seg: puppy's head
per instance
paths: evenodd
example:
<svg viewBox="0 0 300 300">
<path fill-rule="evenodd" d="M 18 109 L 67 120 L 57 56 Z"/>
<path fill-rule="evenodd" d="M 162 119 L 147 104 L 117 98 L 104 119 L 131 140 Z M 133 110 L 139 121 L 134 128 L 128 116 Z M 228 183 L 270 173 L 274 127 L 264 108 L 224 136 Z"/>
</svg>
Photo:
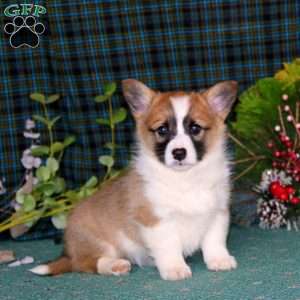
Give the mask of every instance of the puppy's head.
<svg viewBox="0 0 300 300">
<path fill-rule="evenodd" d="M 189 93 L 181 92 L 168 92 L 164 93 L 156 92 L 137 80 L 131 79 L 127 79 L 122 82 L 123 92 L 137 124 L 137 131 L 139 142 L 141 142 L 151 154 L 168 167 L 177 170 L 186 170 L 205 158 L 206 155 L 211 151 L 218 140 L 223 139 L 225 125 L 224 122 L 236 98 L 237 90 L 237 83 L 233 81 L 227 81 L 216 84 L 204 92 L 193 92 Z"/>
</svg>

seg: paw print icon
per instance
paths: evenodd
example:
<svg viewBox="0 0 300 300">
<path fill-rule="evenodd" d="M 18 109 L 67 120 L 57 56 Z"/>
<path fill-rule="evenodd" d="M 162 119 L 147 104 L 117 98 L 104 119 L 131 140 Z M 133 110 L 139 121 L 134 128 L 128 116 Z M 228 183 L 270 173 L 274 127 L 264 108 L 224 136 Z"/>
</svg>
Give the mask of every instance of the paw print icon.
<svg viewBox="0 0 300 300">
<path fill-rule="evenodd" d="M 6 24 L 4 28 L 5 33 L 11 36 L 9 40 L 10 44 L 13 48 L 18 48 L 23 46 L 27 46 L 33 48 L 38 47 L 40 39 L 40 35 L 45 31 L 45 26 L 41 23 L 36 21 L 36 19 L 32 16 L 28 16 L 25 18 L 21 16 L 15 16 L 12 22 Z"/>
</svg>

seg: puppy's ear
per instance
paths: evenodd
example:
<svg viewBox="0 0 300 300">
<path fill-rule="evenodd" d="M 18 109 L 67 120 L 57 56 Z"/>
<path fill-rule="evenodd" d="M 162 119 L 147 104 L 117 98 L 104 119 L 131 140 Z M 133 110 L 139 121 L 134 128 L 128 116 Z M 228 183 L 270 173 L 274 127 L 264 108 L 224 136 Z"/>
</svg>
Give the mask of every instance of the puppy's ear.
<svg viewBox="0 0 300 300">
<path fill-rule="evenodd" d="M 208 89 L 205 93 L 206 98 L 209 104 L 215 113 L 216 113 L 224 120 L 225 120 L 230 111 L 233 104 L 236 99 L 237 96 L 238 84 L 236 81 L 225 81 L 217 84 Z"/>
<path fill-rule="evenodd" d="M 147 110 L 155 94 L 156 93 L 141 82 L 134 79 L 127 79 L 122 81 L 122 87 L 124 96 L 127 102 L 128 103 L 134 117 L 138 117 L 145 113 Z"/>
</svg>

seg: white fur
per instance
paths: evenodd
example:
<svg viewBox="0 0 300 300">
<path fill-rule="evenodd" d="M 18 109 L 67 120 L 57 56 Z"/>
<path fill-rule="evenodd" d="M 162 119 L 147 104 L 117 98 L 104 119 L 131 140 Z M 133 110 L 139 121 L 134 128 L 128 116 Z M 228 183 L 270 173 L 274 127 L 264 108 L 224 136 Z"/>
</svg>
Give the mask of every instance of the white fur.
<svg viewBox="0 0 300 300">
<path fill-rule="evenodd" d="M 38 275 L 48 275 L 50 274 L 50 270 L 48 266 L 43 264 L 41 265 L 39 265 L 29 270 L 31 272 Z"/>
<path fill-rule="evenodd" d="M 165 166 L 161 163 L 140 145 L 140 152 L 136 160 L 136 169 L 144 179 L 145 185 L 145 194 L 151 203 L 155 214 L 162 220 L 157 226 L 141 228 L 142 237 L 154 258 L 162 278 L 171 280 L 187 278 L 192 274 L 184 260 L 184 256 L 190 255 L 200 248 L 202 248 L 204 260 L 210 270 L 224 270 L 236 267 L 235 259 L 227 252 L 226 241 L 229 224 L 229 211 L 228 213 L 230 187 L 229 182 L 229 169 L 223 140 L 219 140 L 211 151 L 206 154 L 202 161 L 185 171 L 179 172 Z"/>
<path fill-rule="evenodd" d="M 165 162 L 167 166 L 176 168 L 184 170 L 187 167 L 193 165 L 197 160 L 197 155 L 193 143 L 191 139 L 185 132 L 183 123 L 184 119 L 187 115 L 190 107 L 190 101 L 189 96 L 182 96 L 180 97 L 171 97 L 170 99 L 175 115 L 177 127 L 177 134 L 168 144 L 165 151 Z M 180 162 L 174 159 L 172 151 L 177 148 L 185 148 L 187 152 L 186 158 Z"/>
<path fill-rule="evenodd" d="M 179 97 L 171 97 L 170 99 L 173 109 L 174 109 L 175 117 L 177 121 L 177 135 L 184 135 L 185 133 L 183 123 L 184 118 L 187 116 L 190 106 L 190 101 L 189 96 L 183 96 Z"/>
<path fill-rule="evenodd" d="M 131 240 L 122 232 L 120 232 L 119 235 L 118 239 L 120 246 L 121 250 L 123 251 L 125 255 L 131 262 L 140 266 L 144 266 L 153 265 L 154 263 L 153 259 L 149 256 L 149 254 L 145 248 Z"/>
</svg>

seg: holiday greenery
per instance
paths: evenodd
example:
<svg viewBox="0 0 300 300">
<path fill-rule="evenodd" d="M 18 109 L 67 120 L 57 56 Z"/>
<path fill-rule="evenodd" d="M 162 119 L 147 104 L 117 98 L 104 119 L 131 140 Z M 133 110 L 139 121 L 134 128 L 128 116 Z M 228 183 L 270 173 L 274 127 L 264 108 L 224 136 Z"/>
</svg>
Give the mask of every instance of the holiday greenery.
<svg viewBox="0 0 300 300">
<path fill-rule="evenodd" d="M 242 178 L 244 174 L 253 181 L 257 181 L 257 179 L 265 169 L 270 168 L 270 164 L 274 158 L 274 149 L 282 148 L 282 141 L 278 138 L 278 134 L 274 130 L 275 126 L 281 126 L 282 133 L 293 139 L 298 131 L 295 131 L 295 124 L 299 122 L 299 104 L 297 104 L 300 98 L 300 59 L 296 59 L 290 64 L 284 64 L 284 68 L 276 73 L 274 77 L 261 79 L 254 85 L 241 94 L 239 104 L 236 108 L 236 120 L 230 124 L 231 136 L 236 144 L 236 154 L 235 169 L 237 174 L 237 178 Z M 274 148 L 266 147 L 270 142 L 274 142 Z M 294 147 L 300 147 L 297 140 Z M 290 114 L 288 113 L 286 105 L 289 107 Z M 286 119 L 290 115 L 290 121 Z M 292 115 L 294 119 L 291 121 Z"/>
<path fill-rule="evenodd" d="M 111 139 L 104 145 L 110 151 L 109 155 L 103 155 L 99 157 L 99 162 L 106 167 L 106 173 L 100 184 L 95 176 L 91 177 L 85 184 L 76 189 L 68 189 L 65 179 L 59 175 L 60 167 L 66 149 L 75 143 L 76 138 L 73 136 L 68 136 L 62 141 L 55 140 L 55 125 L 61 118 L 59 115 L 51 119 L 49 116 L 49 106 L 60 99 L 60 96 L 56 94 L 48 97 L 40 93 L 34 93 L 30 95 L 31 99 L 39 104 L 42 108 L 43 114 L 34 116 L 26 121 L 25 130 L 23 133 L 24 137 L 30 141 L 30 147 L 23 151 L 21 162 L 25 169 L 24 180 L 20 183 L 21 187 L 14 193 L 10 205 L 5 212 L 8 216 L 5 220 L 0 223 L 0 232 L 5 230 L 10 229 L 12 236 L 17 236 L 23 234 L 35 224 L 40 218 L 50 217 L 53 225 L 59 229 L 63 229 L 66 224 L 66 217 L 68 212 L 82 199 L 94 193 L 105 182 L 118 175 L 119 171 L 114 168 L 115 160 L 115 150 L 117 146 L 115 140 L 115 129 L 117 124 L 125 120 L 127 112 L 124 108 L 119 108 L 113 109 L 112 101 L 112 97 L 116 90 L 116 83 L 112 83 L 104 85 L 104 94 L 100 95 L 95 98 L 95 102 L 106 102 L 108 106 L 108 119 L 100 118 L 96 120 L 100 125 L 104 125 L 110 127 Z M 41 134 L 36 131 L 36 122 L 40 123 L 45 127 L 48 134 L 48 143 L 41 144 Z M 0 180 L 1 194 L 5 194 L 6 191 L 3 185 L 4 180 Z"/>
<path fill-rule="evenodd" d="M 300 60 L 297 59 L 290 64 L 284 64 L 284 69 L 277 72 L 273 78 L 266 78 L 260 80 L 241 95 L 239 104 L 236 109 L 236 121 L 231 124 L 231 139 L 236 143 L 236 158 L 235 165 L 237 173 L 235 179 L 247 178 L 256 183 L 261 176 L 261 183 L 256 189 L 260 196 L 257 208 L 261 228 L 278 228 L 283 226 L 297 230 L 300 216 L 300 89 Z"/>
</svg>

